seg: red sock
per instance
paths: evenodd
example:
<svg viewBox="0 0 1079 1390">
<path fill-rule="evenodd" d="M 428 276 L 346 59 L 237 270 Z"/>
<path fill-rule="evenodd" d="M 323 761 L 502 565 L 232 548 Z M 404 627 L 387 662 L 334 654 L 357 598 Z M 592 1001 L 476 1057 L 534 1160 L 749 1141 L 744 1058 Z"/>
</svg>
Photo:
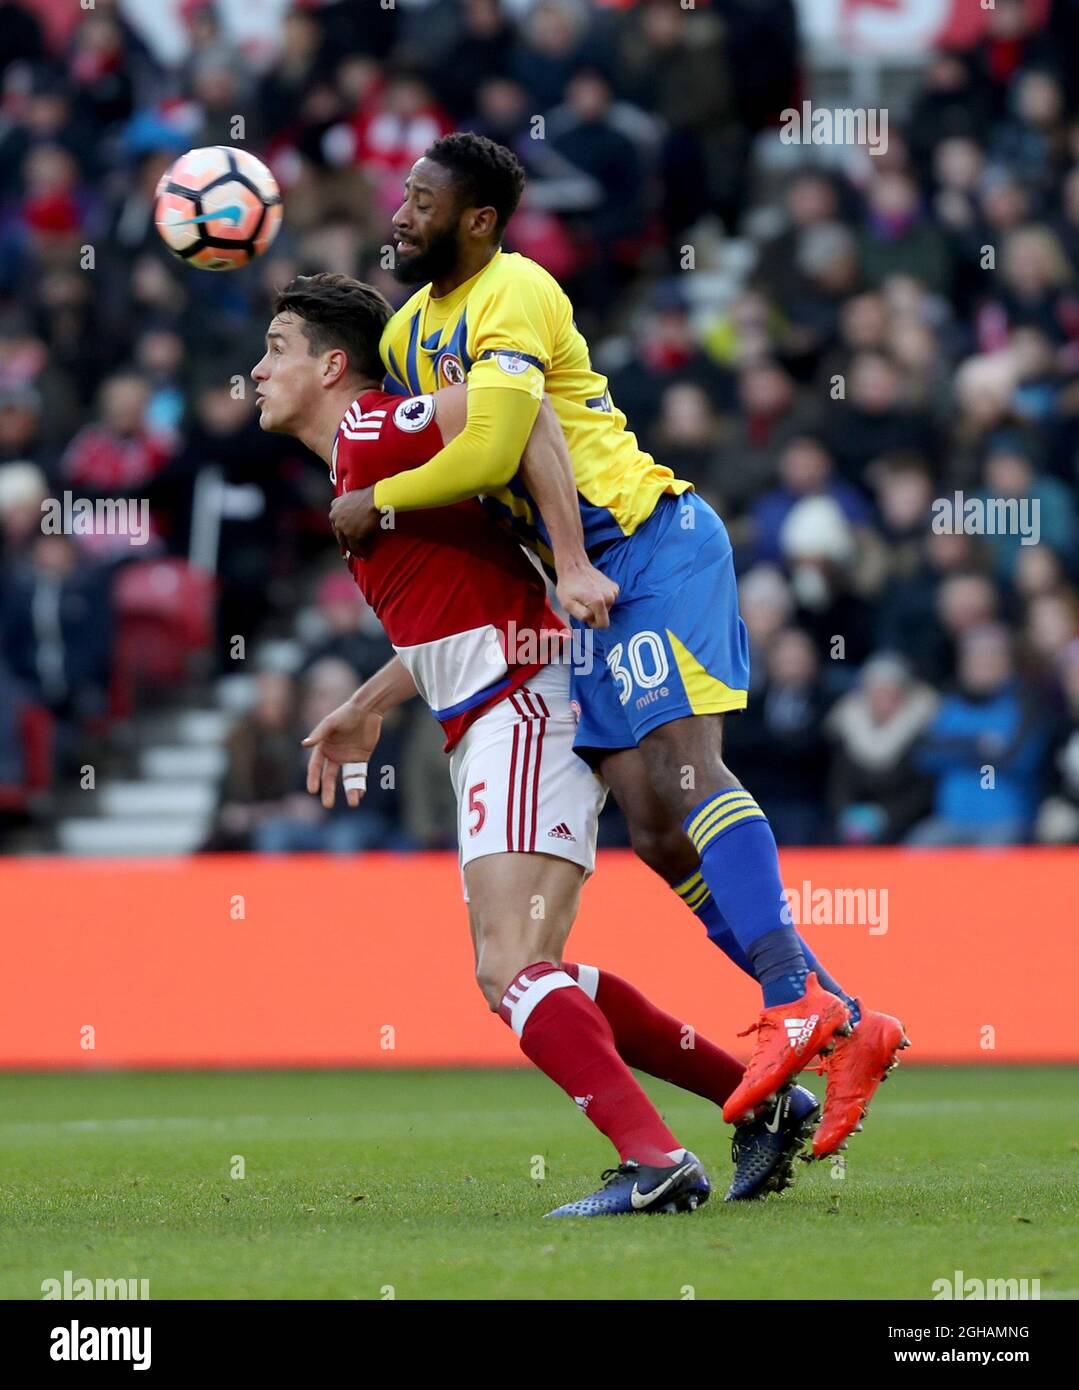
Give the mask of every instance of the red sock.
<svg viewBox="0 0 1079 1390">
<path fill-rule="evenodd" d="M 720 1107 L 741 1081 L 745 1068 L 739 1061 L 680 1021 L 656 1007 L 630 983 L 608 971 L 593 966 L 564 963 L 562 967 L 596 1003 L 609 1022 L 618 1051 L 627 1065 L 711 1100 Z"/>
<path fill-rule="evenodd" d="M 504 994 L 499 1013 L 518 1035 L 523 1053 L 575 1100 L 594 1125 L 612 1141 L 622 1161 L 633 1158 L 646 1165 L 668 1166 L 671 1153 L 682 1149 L 618 1053 L 610 1025 L 600 1009 L 564 970 L 548 962 L 538 962 L 518 973 Z"/>
</svg>

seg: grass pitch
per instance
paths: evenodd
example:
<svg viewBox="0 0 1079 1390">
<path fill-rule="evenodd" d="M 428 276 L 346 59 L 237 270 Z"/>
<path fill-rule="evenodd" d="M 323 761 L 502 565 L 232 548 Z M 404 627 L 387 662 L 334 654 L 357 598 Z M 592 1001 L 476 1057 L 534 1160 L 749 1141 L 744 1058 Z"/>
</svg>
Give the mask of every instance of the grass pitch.
<svg viewBox="0 0 1079 1390">
<path fill-rule="evenodd" d="M 865 1131 L 852 1141 L 845 1168 L 799 1164 L 795 1190 L 760 1203 L 723 1205 L 721 1198 L 730 1174 L 728 1130 L 714 1106 L 659 1083 L 646 1083 L 675 1132 L 704 1159 L 718 1192 L 696 1215 L 543 1222 L 544 1211 L 594 1188 L 611 1150 L 551 1083 L 532 1071 L 116 1074 L 1 1077 L 0 1089 L 0 1298 L 39 1299 L 46 1278 L 148 1278 L 151 1298 L 521 1299 L 930 1298 L 938 1278 L 1039 1278 L 1043 1297 L 1079 1298 L 1079 1122 L 1075 1069 L 902 1069 L 878 1095 Z"/>
</svg>

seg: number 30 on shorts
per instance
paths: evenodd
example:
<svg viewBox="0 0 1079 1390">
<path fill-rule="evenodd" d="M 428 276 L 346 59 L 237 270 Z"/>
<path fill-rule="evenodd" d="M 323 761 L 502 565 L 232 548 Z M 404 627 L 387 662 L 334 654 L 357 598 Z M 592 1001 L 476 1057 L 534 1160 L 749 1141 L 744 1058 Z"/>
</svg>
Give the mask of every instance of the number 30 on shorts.
<svg viewBox="0 0 1079 1390">
<path fill-rule="evenodd" d="M 664 644 L 658 633 L 649 629 L 635 634 L 625 646 L 618 642 L 607 655 L 607 664 L 618 686 L 619 700 L 624 705 L 629 700 L 634 684 L 643 689 L 651 689 L 663 683 L 669 675 L 669 662 Z M 627 664 L 622 664 L 624 654 Z"/>
</svg>

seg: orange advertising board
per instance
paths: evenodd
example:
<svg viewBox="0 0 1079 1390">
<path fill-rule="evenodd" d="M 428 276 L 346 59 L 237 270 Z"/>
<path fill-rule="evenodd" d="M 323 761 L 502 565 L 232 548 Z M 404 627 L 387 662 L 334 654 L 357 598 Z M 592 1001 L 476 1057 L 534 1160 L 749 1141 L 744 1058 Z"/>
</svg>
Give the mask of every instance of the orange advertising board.
<svg viewBox="0 0 1079 1390">
<path fill-rule="evenodd" d="M 216 856 L 154 861 L 10 860 L 0 866 L 3 950 L 0 990 L 0 1068 L 498 1065 L 522 1062 L 515 1038 L 487 1008 L 473 980 L 469 935 L 455 856 L 374 854 L 357 858 Z M 904 1060 L 962 1063 L 1079 1062 L 1079 1021 L 1073 1001 L 1079 972 L 1079 851 L 1027 849 L 1008 851 L 799 850 L 782 854 L 783 874 L 794 914 L 813 948 L 847 989 L 902 1017 L 916 1048 Z M 740 1056 L 748 1049 L 735 1035 L 756 1017 L 759 991 L 710 944 L 690 912 L 628 851 L 605 851 L 585 894 L 566 958 L 614 969 L 670 1011 Z"/>
</svg>

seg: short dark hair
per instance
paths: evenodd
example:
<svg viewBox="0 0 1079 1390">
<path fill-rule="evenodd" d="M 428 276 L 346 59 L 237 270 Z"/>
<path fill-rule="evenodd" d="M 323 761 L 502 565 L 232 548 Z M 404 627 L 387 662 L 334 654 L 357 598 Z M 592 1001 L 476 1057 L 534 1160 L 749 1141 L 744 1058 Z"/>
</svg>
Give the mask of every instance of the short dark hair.
<svg viewBox="0 0 1079 1390">
<path fill-rule="evenodd" d="M 385 373 L 378 350 L 383 330 L 393 312 L 391 305 L 377 289 L 344 274 L 321 273 L 316 275 L 296 277 L 276 295 L 272 306 L 274 317 L 288 312 L 301 320 L 311 356 L 336 348 L 345 350 L 352 373 L 380 381 Z"/>
<path fill-rule="evenodd" d="M 495 207 L 497 218 L 494 240 L 500 241 L 505 227 L 516 210 L 525 184 L 525 170 L 519 159 L 507 148 L 486 137 L 470 132 L 456 132 L 441 138 L 427 149 L 424 156 L 440 164 L 450 172 L 464 205 Z"/>
</svg>

